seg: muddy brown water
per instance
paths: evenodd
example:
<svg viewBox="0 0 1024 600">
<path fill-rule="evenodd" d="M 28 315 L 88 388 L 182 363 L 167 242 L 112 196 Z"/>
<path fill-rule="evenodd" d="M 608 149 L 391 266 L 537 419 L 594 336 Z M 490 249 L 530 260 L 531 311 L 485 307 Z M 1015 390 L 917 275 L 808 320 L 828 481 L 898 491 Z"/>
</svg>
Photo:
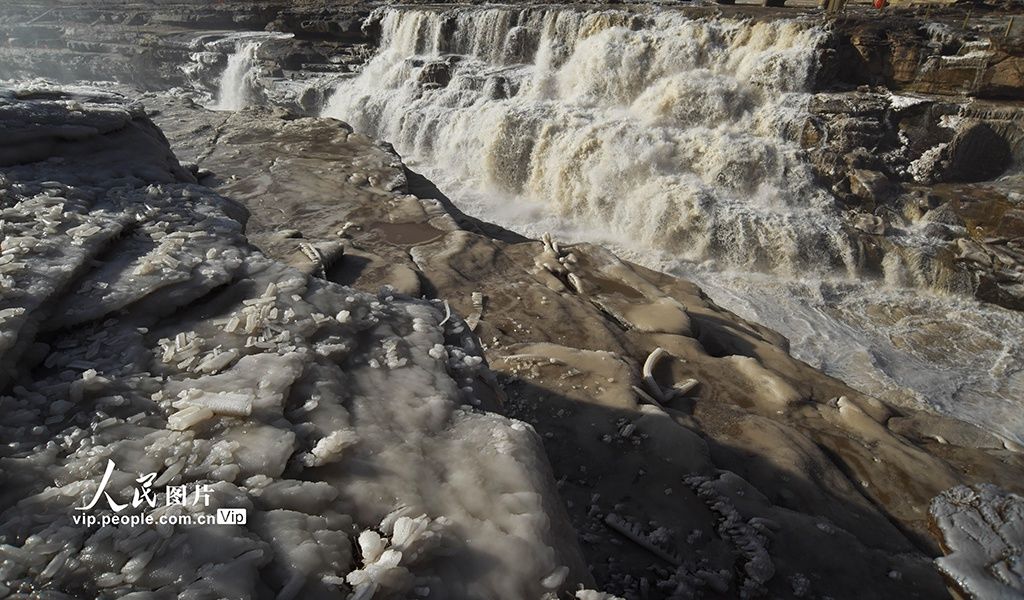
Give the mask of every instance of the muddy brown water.
<svg viewBox="0 0 1024 600">
<path fill-rule="evenodd" d="M 443 236 L 444 232 L 430 225 L 422 223 L 375 223 L 369 228 L 379 233 L 386 242 L 396 245 L 407 246 L 414 246 L 437 240 Z"/>
</svg>

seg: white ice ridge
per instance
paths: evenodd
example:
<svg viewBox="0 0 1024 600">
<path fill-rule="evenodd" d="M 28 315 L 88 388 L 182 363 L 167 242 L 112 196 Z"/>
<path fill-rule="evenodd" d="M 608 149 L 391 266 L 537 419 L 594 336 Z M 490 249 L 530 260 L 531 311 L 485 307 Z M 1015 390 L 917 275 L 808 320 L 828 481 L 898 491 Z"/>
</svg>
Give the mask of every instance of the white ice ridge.
<svg viewBox="0 0 1024 600">
<path fill-rule="evenodd" d="M 605 232 L 611 236 L 694 260 L 714 258 L 732 266 L 798 272 L 813 264 L 846 270 L 856 266 L 855 253 L 830 194 L 815 186 L 791 127 L 804 112 L 815 59 L 826 32 L 799 20 L 692 19 L 666 11 L 649 15 L 614 10 L 490 7 L 443 10 L 428 8 L 383 8 L 376 15 L 382 30 L 381 50 L 357 78 L 342 83 L 324 114 L 345 120 L 369 135 L 391 141 L 403 155 L 430 166 L 430 175 L 461 195 L 460 206 L 517 229 L 527 228 L 537 212 Z M 533 201 L 510 203 L 465 198 L 505 198 L 512 196 Z"/>
<path fill-rule="evenodd" d="M 441 304 L 357 292 L 304 274 L 259 254 L 243 237 L 244 209 L 193 182 L 140 111 L 109 95 L 73 96 L 51 89 L 0 91 L 0 167 L 0 491 L 0 597 L 45 589 L 79 597 L 114 597 L 155 590 L 176 598 L 427 598 L 508 599 L 561 597 L 591 583 L 535 431 L 523 423 L 473 408 L 486 373 L 475 339 L 457 315 L 446 318 Z M 72 521 L 78 515 L 112 515 L 107 499 L 81 512 L 96 492 L 109 463 L 114 465 L 105 489 L 113 502 L 129 504 L 120 515 L 198 515 L 228 507 L 248 510 L 248 525 L 85 526 Z M 209 503 L 165 506 L 164 491 L 209 485 Z M 150 473 L 158 507 L 131 503 L 143 477 Z"/>
</svg>

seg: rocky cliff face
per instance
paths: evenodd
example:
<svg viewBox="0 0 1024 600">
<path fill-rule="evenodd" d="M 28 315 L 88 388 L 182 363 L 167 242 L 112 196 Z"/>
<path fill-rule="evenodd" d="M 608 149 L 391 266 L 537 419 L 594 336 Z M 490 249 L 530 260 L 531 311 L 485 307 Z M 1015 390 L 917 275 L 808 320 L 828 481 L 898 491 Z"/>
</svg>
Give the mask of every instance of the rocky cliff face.
<svg viewBox="0 0 1024 600">
<path fill-rule="evenodd" d="M 0 61 L 4 66 L 4 77 L 47 77 L 60 81 L 92 80 L 126 82 L 146 89 L 164 89 L 189 82 L 182 67 L 190 63 L 192 53 L 204 50 L 197 38 L 201 32 L 275 31 L 296 33 L 299 38 L 317 41 L 314 49 L 311 42 L 298 42 L 287 49 L 267 47 L 267 61 L 286 71 L 298 71 L 306 63 L 328 63 L 324 56 L 349 53 L 360 57 L 360 47 L 371 41 L 361 32 L 361 25 L 369 10 L 365 8 L 337 6 L 331 10 L 281 3 L 192 4 L 166 3 L 141 7 L 131 4 L 103 3 L 73 3 L 50 6 L 33 3 L 11 3 L 0 16 L 0 47 Z"/>
<path fill-rule="evenodd" d="M 819 85 L 830 87 L 838 85 L 880 85 L 897 91 L 994 99 L 1021 99 L 1024 87 L 1024 47 L 1007 14 L 1000 11 L 974 13 L 966 9 L 920 9 L 916 12 L 897 12 L 873 19 L 864 19 L 838 26 L 833 43 L 825 55 Z"/>
<path fill-rule="evenodd" d="M 890 93 L 865 90 L 857 93 L 819 94 L 813 100 L 802 137 L 818 176 L 850 211 L 850 224 L 858 230 L 868 269 L 887 279 L 955 293 L 972 293 L 980 299 L 1019 311 L 1024 307 L 1019 207 L 1018 176 L 993 181 L 1019 160 L 1024 136 L 1024 111 L 988 101 L 961 101 L 911 96 L 895 97 Z M 921 259 L 910 256 L 920 249 L 907 247 L 891 235 L 894 229 L 919 231 L 934 246 L 925 269 L 912 267 L 894 276 L 894 264 L 907 265 Z"/>
</svg>

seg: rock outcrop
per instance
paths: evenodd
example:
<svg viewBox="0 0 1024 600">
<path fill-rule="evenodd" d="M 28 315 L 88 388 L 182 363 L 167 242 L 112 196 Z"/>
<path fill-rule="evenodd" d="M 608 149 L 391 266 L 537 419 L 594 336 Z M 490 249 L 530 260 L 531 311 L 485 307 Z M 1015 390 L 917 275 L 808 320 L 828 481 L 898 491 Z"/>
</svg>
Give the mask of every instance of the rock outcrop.
<svg viewBox="0 0 1024 600">
<path fill-rule="evenodd" d="M 955 96 L 962 95 L 991 99 L 1022 99 L 1024 92 L 1024 54 L 1019 35 L 1003 36 L 1012 31 L 1011 12 L 979 6 L 970 8 L 932 7 L 891 11 L 873 18 L 866 16 L 849 21 L 836 28 L 836 34 L 824 57 L 819 83 L 822 87 L 872 85 L 881 85 L 898 91 Z"/>
<path fill-rule="evenodd" d="M 297 76 L 310 77 L 325 73 L 344 73 L 357 67 L 369 54 L 371 41 L 360 28 L 371 9 L 333 1 L 331 9 L 323 9 L 323 3 L 312 4 L 271 2 L 195 3 L 166 2 L 142 10 L 133 4 L 77 2 L 48 6 L 33 2 L 6 2 L 0 14 L 0 79 L 46 77 L 59 82 L 94 81 L 115 81 L 146 89 L 164 89 L 184 85 L 216 86 L 216 77 L 207 70 L 220 71 L 233 49 L 230 39 L 234 32 L 253 33 L 267 31 L 293 34 L 295 41 L 285 45 L 269 44 L 262 48 L 260 58 L 267 66 L 266 88 L 280 87 L 283 81 Z"/>
<path fill-rule="evenodd" d="M 1024 245 L 1015 216 L 1020 210 L 1016 171 L 1007 172 L 1024 148 L 1024 111 L 1012 106 L 914 95 L 901 96 L 885 90 L 865 90 L 857 92 L 816 94 L 810 103 L 810 115 L 799 135 L 818 178 L 848 210 L 869 270 L 897 285 L 910 282 L 925 288 L 970 295 L 1018 311 L 1024 303 L 1024 257 L 1019 250 Z M 924 251 L 912 236 L 920 234 L 927 237 L 930 247 Z"/>
</svg>

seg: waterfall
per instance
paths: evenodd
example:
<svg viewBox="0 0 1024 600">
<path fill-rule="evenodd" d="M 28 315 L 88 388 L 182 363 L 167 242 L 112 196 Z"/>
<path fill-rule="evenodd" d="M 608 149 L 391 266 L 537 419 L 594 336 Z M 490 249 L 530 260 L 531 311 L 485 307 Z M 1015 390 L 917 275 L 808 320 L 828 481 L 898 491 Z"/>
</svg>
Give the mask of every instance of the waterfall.
<svg viewBox="0 0 1024 600">
<path fill-rule="evenodd" d="M 886 282 L 860 279 L 863 257 L 830 193 L 816 185 L 798 140 L 811 95 L 809 83 L 827 33 L 807 21 L 775 19 L 762 22 L 721 17 L 693 19 L 669 10 L 646 13 L 624 10 L 535 7 L 381 8 L 372 17 L 381 28 L 380 49 L 358 77 L 341 82 L 323 114 L 344 120 L 368 135 L 392 142 L 408 162 L 428 175 L 466 212 L 535 237 L 548 230 L 565 239 L 609 243 L 630 259 L 692 278 L 725 307 L 777 330 L 790 338 L 794 355 L 866 392 L 900 403 L 927 405 L 1023 442 L 1024 343 L 1001 332 L 1024 328 L 1024 316 L 966 298 L 926 292 L 931 288 L 952 291 L 958 286 L 944 282 L 928 241 L 906 232 L 885 258 Z"/>
<path fill-rule="evenodd" d="M 463 207 L 522 230 L 540 212 L 695 261 L 714 259 L 731 266 L 797 272 L 815 263 L 848 271 L 856 267 L 852 241 L 845 235 L 832 197 L 815 186 L 797 144 L 782 135 L 790 118 L 799 114 L 808 96 L 804 93 L 823 31 L 795 21 L 692 20 L 666 11 L 654 16 L 608 10 L 591 12 L 561 8 L 489 8 L 449 10 L 382 9 L 378 14 L 383 35 L 380 51 L 357 79 L 342 83 L 324 114 L 345 120 L 368 134 L 388 140 L 409 159 L 432 166 L 430 173 L 450 188 L 470 188 L 480 205 Z"/>
<path fill-rule="evenodd" d="M 273 95 L 267 86 L 275 86 L 281 78 L 262 77 L 260 61 L 257 56 L 261 47 L 269 42 L 291 39 L 293 34 L 266 32 L 237 32 L 226 34 L 219 32 L 200 35 L 191 42 L 190 62 L 180 66 L 198 101 L 211 110 L 237 111 L 257 103 L 267 103 L 268 97 Z M 285 92 L 276 96 L 288 96 Z"/>
<path fill-rule="evenodd" d="M 256 54 L 264 40 L 239 40 L 236 44 L 235 51 L 229 55 L 226 68 L 220 78 L 215 102 L 211 108 L 215 110 L 234 111 L 243 109 L 252 103 L 253 81 L 257 75 L 256 66 Z"/>
<path fill-rule="evenodd" d="M 334 91 L 335 76 L 329 73 L 303 72 L 301 77 L 282 77 L 280 67 L 269 57 L 285 52 L 295 34 L 272 32 L 236 32 L 228 34 L 217 32 L 204 34 L 194 39 L 190 46 L 189 61 L 181 66 L 194 100 L 211 110 L 236 111 L 253 105 L 282 107 L 296 114 L 311 115 L 319 113 L 323 106 L 325 97 Z M 261 59 L 260 50 L 267 51 L 267 44 L 278 44 L 279 48 L 272 48 Z"/>
</svg>

